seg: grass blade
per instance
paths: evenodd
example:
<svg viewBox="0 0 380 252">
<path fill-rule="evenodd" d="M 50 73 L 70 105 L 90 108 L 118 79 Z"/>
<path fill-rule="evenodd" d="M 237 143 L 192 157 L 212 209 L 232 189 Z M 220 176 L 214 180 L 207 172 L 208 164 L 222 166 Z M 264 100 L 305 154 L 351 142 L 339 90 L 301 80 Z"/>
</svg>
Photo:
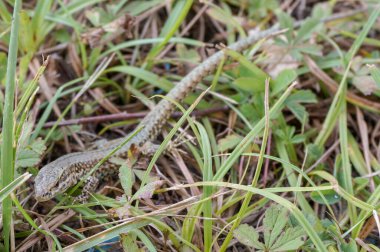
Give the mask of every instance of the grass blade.
<svg viewBox="0 0 380 252">
<path fill-rule="evenodd" d="M 3 130 L 2 134 L 3 138 L 3 142 L 1 152 L 1 189 L 12 183 L 14 176 L 14 138 L 13 140 L 14 132 L 14 102 L 15 96 L 17 55 L 18 47 L 19 14 L 21 7 L 21 0 L 16 0 L 14 4 L 14 9 L 11 30 L 6 77 L 6 87 L 4 105 Z M 6 251 L 10 251 L 10 240 L 12 220 L 12 200 L 8 197 L 3 200 L 3 238 Z"/>
</svg>

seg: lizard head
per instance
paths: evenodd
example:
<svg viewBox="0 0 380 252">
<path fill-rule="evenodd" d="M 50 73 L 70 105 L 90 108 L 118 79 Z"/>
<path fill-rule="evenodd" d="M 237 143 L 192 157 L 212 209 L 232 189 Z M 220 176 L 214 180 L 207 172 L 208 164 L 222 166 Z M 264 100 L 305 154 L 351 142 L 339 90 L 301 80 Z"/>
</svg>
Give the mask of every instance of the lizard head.
<svg viewBox="0 0 380 252">
<path fill-rule="evenodd" d="M 39 172 L 35 179 L 35 197 L 37 201 L 41 202 L 46 201 L 54 197 L 58 194 L 66 191 L 70 187 L 76 183 L 74 177 L 76 177 L 72 168 L 77 163 L 70 161 L 72 160 L 66 156 L 59 158 L 52 162 L 44 166 Z M 76 152 L 72 154 L 77 154 Z"/>
</svg>

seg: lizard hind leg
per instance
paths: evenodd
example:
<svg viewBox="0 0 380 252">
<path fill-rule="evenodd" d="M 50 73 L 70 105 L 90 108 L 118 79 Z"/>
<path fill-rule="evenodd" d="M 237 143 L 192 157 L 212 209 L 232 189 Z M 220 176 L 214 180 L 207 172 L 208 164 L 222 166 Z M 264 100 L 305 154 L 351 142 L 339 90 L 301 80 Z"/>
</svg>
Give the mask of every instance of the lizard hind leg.
<svg viewBox="0 0 380 252">
<path fill-rule="evenodd" d="M 99 180 L 98 178 L 94 176 L 91 176 L 87 178 L 87 180 L 83 183 L 85 183 L 81 193 L 79 196 L 75 197 L 75 201 L 82 202 L 82 203 L 87 201 L 89 198 L 91 193 L 95 191 L 99 184 Z"/>
<path fill-rule="evenodd" d="M 158 150 L 160 146 L 159 144 L 155 144 L 149 141 L 144 144 L 144 145 L 140 147 L 140 151 L 142 155 L 142 157 L 140 157 L 140 160 L 144 158 L 153 156 Z M 181 145 L 182 144 L 177 137 L 174 141 L 170 141 L 163 152 L 161 153 L 165 155 L 168 154 L 169 154 L 173 151 L 171 150 L 177 150 L 177 147 Z"/>
</svg>

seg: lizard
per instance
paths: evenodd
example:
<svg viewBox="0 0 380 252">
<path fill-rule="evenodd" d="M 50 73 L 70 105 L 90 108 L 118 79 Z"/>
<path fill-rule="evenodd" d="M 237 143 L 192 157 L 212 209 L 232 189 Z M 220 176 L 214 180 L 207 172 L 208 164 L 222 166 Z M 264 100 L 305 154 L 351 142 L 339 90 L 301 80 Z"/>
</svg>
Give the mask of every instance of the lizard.
<svg viewBox="0 0 380 252">
<path fill-rule="evenodd" d="M 138 133 L 131 138 L 127 143 L 114 153 L 115 157 L 127 158 L 129 149 L 135 148 L 137 155 L 143 151 L 144 147 L 156 138 L 174 110 L 176 106 L 172 101 L 180 102 L 191 92 L 202 79 L 213 72 L 222 60 L 224 56 L 224 50 L 220 50 L 204 61 L 189 73 L 176 85 L 167 94 L 167 99 L 162 99 L 141 121 L 137 127 L 142 129 Z M 112 141 L 106 147 L 88 151 L 67 154 L 47 164 L 40 170 L 35 179 L 35 197 L 38 202 L 46 201 L 65 191 L 79 182 L 90 170 L 113 150 L 126 140 L 129 136 L 128 135 Z M 226 47 L 237 52 L 242 52 L 260 40 L 271 36 L 275 36 L 282 33 L 287 30 L 281 30 L 280 26 L 277 24 L 268 29 L 257 32 Z M 89 192 L 95 190 L 100 179 L 117 173 L 119 166 L 107 160 L 101 165 L 89 179 L 82 189 L 83 193 Z M 320 21 L 325 22 L 356 14 L 366 10 L 362 9 L 347 14 L 338 13 Z M 293 29 L 300 26 L 304 23 L 304 19 L 293 24 Z"/>
<path fill-rule="evenodd" d="M 140 131 L 130 139 L 127 143 L 114 153 L 115 157 L 128 158 L 128 152 L 132 147 L 136 148 L 137 155 L 143 151 L 144 147 L 156 138 L 174 110 L 176 106 L 172 101 L 180 102 L 190 93 L 202 79 L 213 72 L 224 57 L 224 53 L 221 49 L 195 68 L 167 93 L 167 99 L 163 99 L 142 119 L 137 128 L 141 127 Z M 106 148 L 101 148 L 89 151 L 77 152 L 64 155 L 42 167 L 35 179 L 35 197 L 38 202 L 46 201 L 65 191 L 79 182 L 80 179 L 84 176 L 101 160 L 110 152 L 126 140 L 128 136 L 122 137 L 111 141 Z M 83 189 L 83 193 L 85 194 L 96 189 L 99 181 L 103 178 L 117 173 L 119 166 L 109 161 L 105 161 L 86 182 Z M 227 47 L 237 52 L 241 52 L 248 48 L 258 41 L 267 37 L 282 33 L 278 26 L 273 27 L 263 31 L 258 32 Z"/>
</svg>

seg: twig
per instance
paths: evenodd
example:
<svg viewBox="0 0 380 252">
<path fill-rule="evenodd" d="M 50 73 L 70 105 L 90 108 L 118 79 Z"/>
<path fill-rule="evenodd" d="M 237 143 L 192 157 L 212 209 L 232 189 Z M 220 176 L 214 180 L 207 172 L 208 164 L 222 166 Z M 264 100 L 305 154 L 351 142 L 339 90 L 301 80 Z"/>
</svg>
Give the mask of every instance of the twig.
<svg viewBox="0 0 380 252">
<path fill-rule="evenodd" d="M 96 123 L 108 121 L 114 121 L 127 120 L 143 118 L 147 115 L 148 112 L 129 113 L 124 112 L 108 115 L 95 116 L 89 117 L 85 117 L 76 119 L 72 119 L 59 122 L 57 126 L 66 126 L 80 124 Z M 195 111 L 190 115 L 198 117 L 219 112 L 227 111 L 229 109 L 226 105 L 222 107 L 219 107 L 206 109 L 197 111 Z M 53 121 L 51 122 L 47 122 L 44 126 L 44 128 L 48 128 L 53 126 L 57 121 Z M 182 116 L 182 112 L 174 112 L 171 117 L 177 118 Z"/>
</svg>

